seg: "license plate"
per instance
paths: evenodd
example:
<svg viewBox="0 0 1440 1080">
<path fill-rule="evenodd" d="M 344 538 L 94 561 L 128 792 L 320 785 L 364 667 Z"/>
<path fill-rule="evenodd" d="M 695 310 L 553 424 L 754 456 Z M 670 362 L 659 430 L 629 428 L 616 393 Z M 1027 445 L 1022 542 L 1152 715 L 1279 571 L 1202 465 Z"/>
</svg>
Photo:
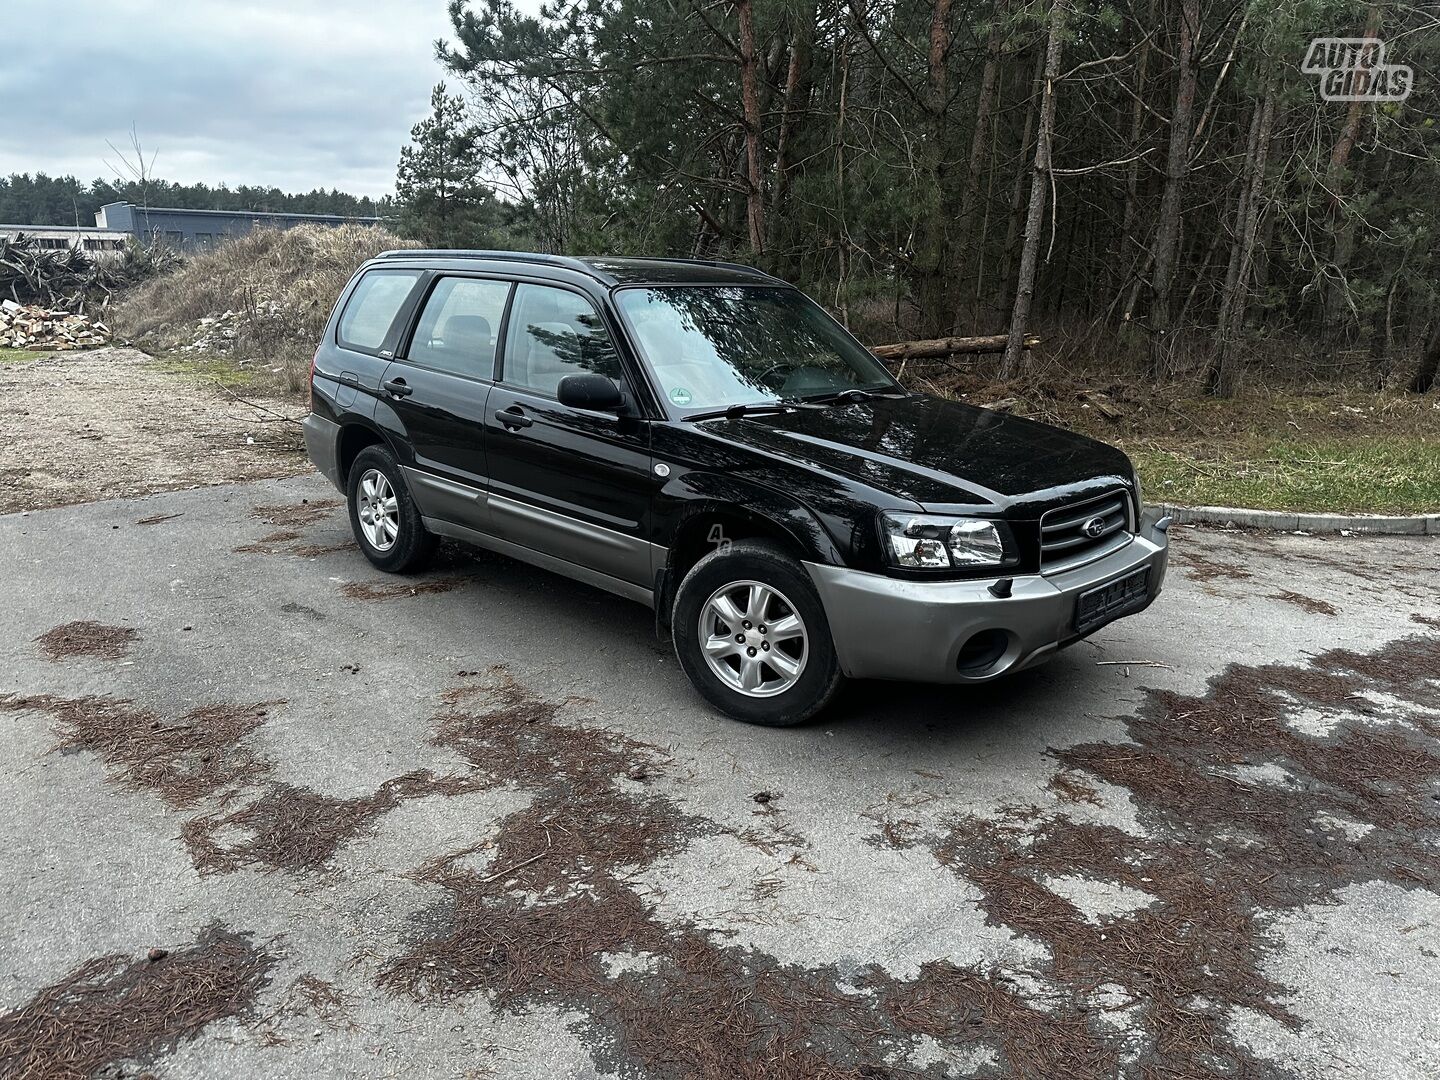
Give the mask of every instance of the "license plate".
<svg viewBox="0 0 1440 1080">
<path fill-rule="evenodd" d="M 1075 628 L 1078 633 L 1086 633 L 1140 606 L 1148 595 L 1148 568 L 1143 568 L 1083 593 L 1078 597 L 1075 619 Z"/>
</svg>

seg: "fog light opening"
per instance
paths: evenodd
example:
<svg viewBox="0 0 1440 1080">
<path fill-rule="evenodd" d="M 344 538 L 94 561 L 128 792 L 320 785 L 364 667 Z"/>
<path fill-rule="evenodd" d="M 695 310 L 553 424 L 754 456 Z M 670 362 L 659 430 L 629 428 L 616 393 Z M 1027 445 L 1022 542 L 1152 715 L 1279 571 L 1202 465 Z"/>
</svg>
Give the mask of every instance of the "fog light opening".
<svg viewBox="0 0 1440 1080">
<path fill-rule="evenodd" d="M 993 628 L 978 632 L 970 637 L 959 650 L 956 662 L 957 671 L 967 674 L 979 674 L 994 666 L 1003 658 L 1009 647 L 1009 635 L 1003 630 Z"/>
</svg>

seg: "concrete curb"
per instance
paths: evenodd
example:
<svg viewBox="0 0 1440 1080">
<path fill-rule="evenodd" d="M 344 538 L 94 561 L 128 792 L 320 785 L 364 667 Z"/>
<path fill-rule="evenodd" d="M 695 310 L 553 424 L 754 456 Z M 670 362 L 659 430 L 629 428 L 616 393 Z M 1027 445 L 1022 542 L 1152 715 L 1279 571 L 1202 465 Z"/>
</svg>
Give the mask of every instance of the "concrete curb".
<svg viewBox="0 0 1440 1080">
<path fill-rule="evenodd" d="M 1440 536 L 1440 515 L 1400 516 L 1299 513 L 1224 507 L 1188 507 L 1161 503 L 1146 508 L 1173 517 L 1177 524 L 1200 524 L 1257 528 L 1293 532 L 1349 532 L 1372 535 Z"/>
</svg>

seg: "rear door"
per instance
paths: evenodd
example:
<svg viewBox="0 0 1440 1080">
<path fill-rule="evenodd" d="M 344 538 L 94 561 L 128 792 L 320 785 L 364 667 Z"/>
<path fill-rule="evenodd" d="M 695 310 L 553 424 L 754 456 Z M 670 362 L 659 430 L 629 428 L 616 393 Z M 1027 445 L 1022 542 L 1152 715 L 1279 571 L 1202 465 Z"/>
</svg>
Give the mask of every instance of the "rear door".
<svg viewBox="0 0 1440 1080">
<path fill-rule="evenodd" d="M 486 501 L 489 481 L 484 439 L 484 416 L 493 381 L 498 336 L 513 284 L 506 280 L 458 275 L 437 275 L 430 284 L 407 343 L 384 373 L 383 392 L 414 457 L 406 465 L 412 495 L 422 514 L 484 531 L 487 527 Z"/>
<path fill-rule="evenodd" d="M 326 338 L 316 355 L 314 376 L 317 400 L 311 405 L 327 419 L 338 420 L 341 412 L 352 411 L 368 417 L 373 413 L 382 378 L 401 337 L 401 326 L 408 321 L 408 311 L 425 272 L 417 269 L 374 268 L 365 272 L 346 296 L 333 341 Z"/>
<path fill-rule="evenodd" d="M 502 538 L 645 589 L 653 587 L 652 547 L 648 540 L 650 501 L 657 485 L 650 472 L 650 423 L 638 417 L 566 408 L 555 398 L 559 382 L 565 375 L 593 372 L 613 377 L 634 401 L 634 394 L 605 319 L 584 294 L 555 286 L 521 282 L 516 288 L 509 315 L 500 378 L 486 407 L 487 451 L 491 485 L 491 529 Z"/>
</svg>

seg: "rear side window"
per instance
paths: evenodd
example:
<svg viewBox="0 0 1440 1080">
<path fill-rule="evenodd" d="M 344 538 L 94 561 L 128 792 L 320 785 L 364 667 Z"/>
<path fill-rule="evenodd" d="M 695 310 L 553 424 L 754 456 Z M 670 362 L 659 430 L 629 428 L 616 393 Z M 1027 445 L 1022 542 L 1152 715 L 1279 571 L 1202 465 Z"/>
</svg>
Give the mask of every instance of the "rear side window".
<svg viewBox="0 0 1440 1080">
<path fill-rule="evenodd" d="M 338 325 L 339 344 L 353 348 L 376 352 L 382 347 L 394 319 L 421 274 L 419 270 L 373 270 L 366 273 L 351 295 Z"/>
<path fill-rule="evenodd" d="M 486 379 L 493 377 L 497 340 L 511 286 L 508 282 L 447 276 L 438 282 L 426 302 L 407 355 L 408 360 L 439 370 Z"/>
</svg>

